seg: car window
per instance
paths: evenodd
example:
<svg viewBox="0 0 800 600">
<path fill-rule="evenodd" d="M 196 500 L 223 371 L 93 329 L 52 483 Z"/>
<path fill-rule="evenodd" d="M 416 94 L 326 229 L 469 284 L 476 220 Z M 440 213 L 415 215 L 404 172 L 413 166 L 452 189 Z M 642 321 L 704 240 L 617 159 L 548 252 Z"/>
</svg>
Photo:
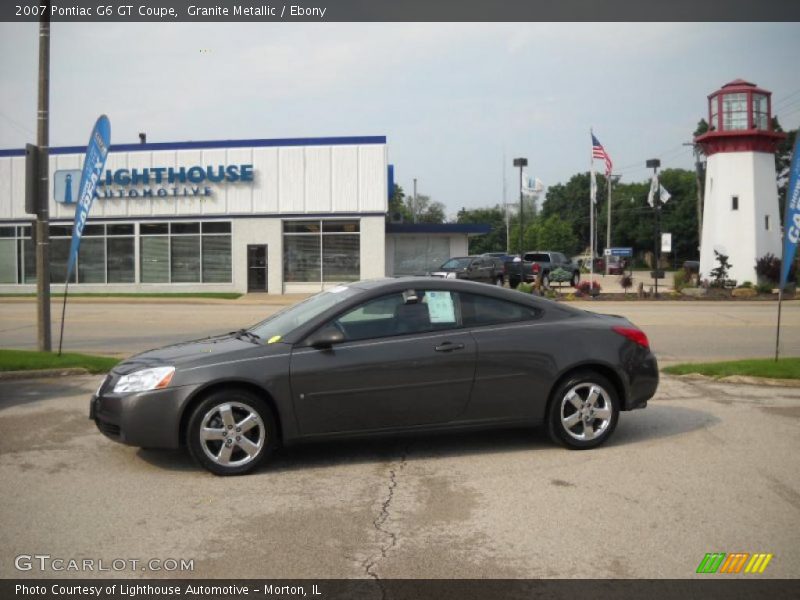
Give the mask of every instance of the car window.
<svg viewBox="0 0 800 600">
<path fill-rule="evenodd" d="M 470 263 L 470 258 L 451 258 L 442 265 L 441 268 L 446 269 L 457 269 L 466 268 Z"/>
<path fill-rule="evenodd" d="M 475 259 L 472 263 L 472 266 L 475 267 L 482 267 L 484 264 L 483 260 L 479 259 Z"/>
<path fill-rule="evenodd" d="M 538 319 L 542 314 L 541 309 L 482 295 L 459 293 L 462 320 L 463 325 L 468 327 L 495 324 L 508 323 Z"/>
<path fill-rule="evenodd" d="M 342 331 L 346 341 L 354 341 L 456 328 L 458 320 L 454 293 L 448 291 L 428 290 L 406 290 L 377 298 L 366 302 L 334 319 L 333 325 Z"/>
<path fill-rule="evenodd" d="M 524 256 L 524 261 L 535 262 L 549 262 L 550 258 L 548 254 L 544 253 L 529 253 Z"/>
</svg>

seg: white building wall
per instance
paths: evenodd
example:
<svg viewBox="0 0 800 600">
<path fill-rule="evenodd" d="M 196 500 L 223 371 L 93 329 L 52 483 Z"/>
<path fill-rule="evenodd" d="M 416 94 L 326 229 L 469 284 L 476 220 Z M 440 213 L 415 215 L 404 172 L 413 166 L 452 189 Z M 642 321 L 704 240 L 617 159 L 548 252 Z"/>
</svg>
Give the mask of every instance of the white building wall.
<svg viewBox="0 0 800 600">
<path fill-rule="evenodd" d="M 198 290 L 244 292 L 247 288 L 247 244 L 268 244 L 268 293 L 318 291 L 329 284 L 283 284 L 283 217 L 336 218 L 359 218 L 361 222 L 361 277 L 366 278 L 383 277 L 385 261 L 385 213 L 387 209 L 387 151 L 385 143 L 343 144 L 332 143 L 328 145 L 171 149 L 154 149 L 150 147 L 123 152 L 109 152 L 105 170 L 253 164 L 253 182 L 204 182 L 200 184 L 157 184 L 152 180 L 148 187 L 197 186 L 212 188 L 211 196 L 132 198 L 97 198 L 90 213 L 90 222 L 138 222 L 142 219 L 201 221 L 208 218 L 229 218 L 232 226 L 232 284 L 77 284 L 74 288 L 83 291 L 133 291 L 170 292 Z M 29 222 L 33 218 L 24 211 L 25 158 L 0 156 L 0 223 Z M 83 153 L 59 154 L 55 148 L 50 157 L 50 213 L 52 222 L 67 224 L 73 221 L 75 206 L 55 202 L 53 190 L 55 171 L 82 168 Z M 0 291 L 20 292 L 33 290 L 31 285 L 1 284 Z M 135 277 L 139 278 L 138 242 Z M 141 190 L 145 185 L 124 187 Z"/>
<path fill-rule="evenodd" d="M 757 282 L 755 266 L 757 259 L 770 252 L 780 257 L 780 229 L 774 156 L 768 153 L 756 152 L 724 152 L 713 154 L 708 158 L 706 176 L 700 266 L 701 277 L 711 279 L 711 270 L 718 266 L 713 250 L 726 254 L 732 267 L 728 276 L 740 283 L 746 281 Z M 732 209 L 734 196 L 738 196 L 738 210 Z M 765 229 L 765 218 L 768 214 L 770 223 L 770 230 Z"/>
</svg>

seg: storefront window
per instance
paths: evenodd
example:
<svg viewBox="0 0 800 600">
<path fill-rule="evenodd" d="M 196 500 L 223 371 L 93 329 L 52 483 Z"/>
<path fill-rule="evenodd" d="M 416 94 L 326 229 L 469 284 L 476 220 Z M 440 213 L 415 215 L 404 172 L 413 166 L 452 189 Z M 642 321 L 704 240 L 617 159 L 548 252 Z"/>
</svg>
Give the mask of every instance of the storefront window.
<svg viewBox="0 0 800 600">
<path fill-rule="evenodd" d="M 134 241 L 134 237 L 109 237 L 107 240 L 107 279 L 108 283 L 135 283 L 135 272 Z"/>
<path fill-rule="evenodd" d="M 87 237 L 82 240 L 79 250 L 78 279 L 79 283 L 105 283 L 105 239 L 101 237 L 97 238 Z"/>
<path fill-rule="evenodd" d="M 356 220 L 316 220 L 312 221 L 284 221 L 284 281 L 288 283 L 295 282 L 341 282 L 358 280 L 360 275 L 360 222 Z"/>
<path fill-rule="evenodd" d="M 148 236 L 142 235 L 140 239 L 140 274 L 142 283 L 169 283 L 169 236 Z"/>
<path fill-rule="evenodd" d="M 394 276 L 415 275 L 424 275 L 439 268 L 450 256 L 450 243 L 448 237 L 432 236 L 412 236 L 404 235 L 395 237 L 394 254 Z"/>
<path fill-rule="evenodd" d="M 230 235 L 204 235 L 202 237 L 202 279 L 204 283 L 227 283 L 231 281 L 231 239 Z"/>
<path fill-rule="evenodd" d="M 0 240 L 0 283 L 17 283 L 17 267 L 18 261 L 16 247 L 16 240 L 13 238 L 10 239 L 3 237 Z"/>
<path fill-rule="evenodd" d="M 172 283 L 195 283 L 200 282 L 200 235 L 171 235 L 171 279 Z"/>
</svg>

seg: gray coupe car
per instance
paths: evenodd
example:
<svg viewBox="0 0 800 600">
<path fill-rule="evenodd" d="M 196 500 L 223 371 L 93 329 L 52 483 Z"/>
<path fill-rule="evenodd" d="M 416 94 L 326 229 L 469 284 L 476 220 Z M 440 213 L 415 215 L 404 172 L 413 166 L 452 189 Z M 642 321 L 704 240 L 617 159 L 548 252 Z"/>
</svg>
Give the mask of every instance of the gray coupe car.
<svg viewBox="0 0 800 600">
<path fill-rule="evenodd" d="M 598 447 L 612 435 L 621 411 L 644 408 L 658 386 L 658 368 L 644 333 L 622 317 L 596 314 L 522 293 L 467 281 L 425 278 L 402 278 L 358 282 L 330 289 L 282 311 L 248 329 L 149 351 L 125 360 L 112 370 L 90 401 L 90 415 L 101 432 L 115 441 L 146 448 L 174 448 L 186 446 L 196 461 L 211 472 L 222 475 L 247 473 L 265 462 L 280 444 L 335 438 L 409 432 L 544 424 L 553 440 L 575 450 Z"/>
</svg>

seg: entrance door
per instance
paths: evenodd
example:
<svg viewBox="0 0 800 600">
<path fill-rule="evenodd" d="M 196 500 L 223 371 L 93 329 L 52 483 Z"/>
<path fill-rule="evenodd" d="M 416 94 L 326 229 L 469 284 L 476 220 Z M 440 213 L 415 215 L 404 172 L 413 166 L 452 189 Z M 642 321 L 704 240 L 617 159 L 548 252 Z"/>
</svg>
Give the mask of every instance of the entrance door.
<svg viewBox="0 0 800 600">
<path fill-rule="evenodd" d="M 247 254 L 248 292 L 267 292 L 268 288 L 267 267 L 268 245 L 247 245 Z"/>
</svg>

